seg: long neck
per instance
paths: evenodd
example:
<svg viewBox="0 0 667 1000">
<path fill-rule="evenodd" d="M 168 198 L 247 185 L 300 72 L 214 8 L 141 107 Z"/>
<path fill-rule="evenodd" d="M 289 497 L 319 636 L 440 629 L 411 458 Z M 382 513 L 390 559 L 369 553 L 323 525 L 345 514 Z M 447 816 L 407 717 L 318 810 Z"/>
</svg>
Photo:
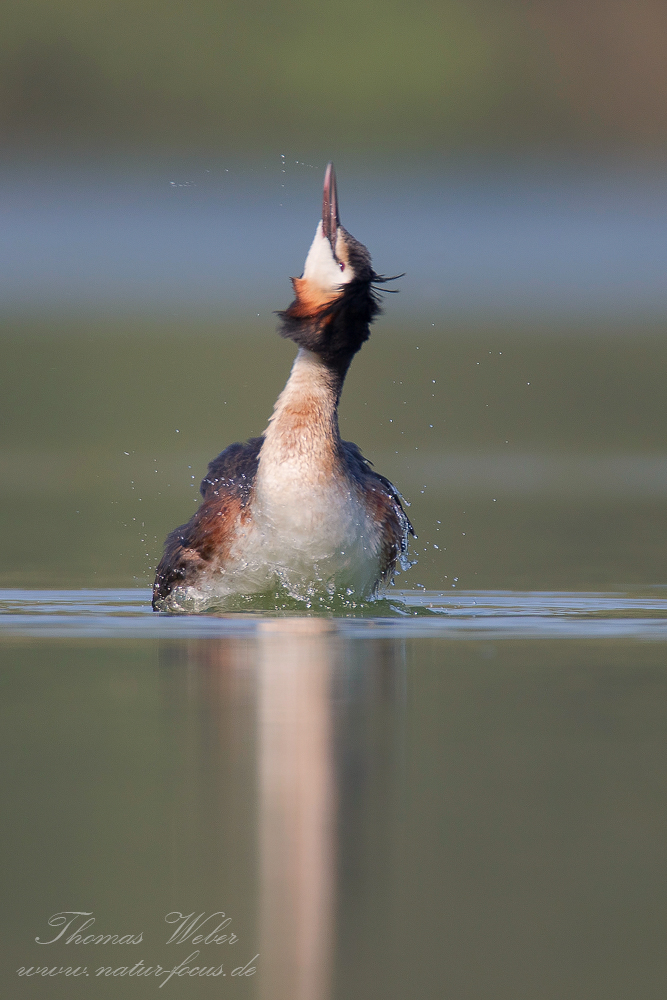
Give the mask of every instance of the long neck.
<svg viewBox="0 0 667 1000">
<path fill-rule="evenodd" d="M 287 383 L 277 402 L 264 435 L 265 441 L 260 456 L 260 465 L 278 461 L 298 465 L 308 463 L 313 467 L 330 466 L 340 449 L 340 436 L 338 424 L 338 405 L 344 377 L 329 366 L 316 354 L 304 348 L 300 348 Z"/>
</svg>

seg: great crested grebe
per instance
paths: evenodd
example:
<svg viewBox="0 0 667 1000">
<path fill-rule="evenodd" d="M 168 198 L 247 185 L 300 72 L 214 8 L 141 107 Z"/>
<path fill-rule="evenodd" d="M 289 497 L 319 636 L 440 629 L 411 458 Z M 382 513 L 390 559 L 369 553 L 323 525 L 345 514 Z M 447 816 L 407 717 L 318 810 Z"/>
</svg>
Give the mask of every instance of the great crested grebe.
<svg viewBox="0 0 667 1000">
<path fill-rule="evenodd" d="M 231 596 L 282 591 L 299 600 L 339 593 L 356 600 L 373 597 L 394 578 L 397 560 L 407 567 L 408 534 L 415 534 L 394 485 L 373 471 L 356 444 L 340 440 L 338 406 L 344 380 L 353 356 L 370 336 L 370 325 L 380 309 L 376 285 L 385 280 L 374 272 L 368 250 L 340 225 L 334 169 L 330 163 L 325 174 L 322 216 L 300 278 L 292 278 L 295 300 L 281 315 L 281 335 L 294 340 L 299 349 L 289 378 L 262 436 L 228 446 L 210 465 L 200 488 L 204 500 L 190 521 L 169 534 L 155 578 L 152 603 L 155 610 L 204 610 Z"/>
</svg>

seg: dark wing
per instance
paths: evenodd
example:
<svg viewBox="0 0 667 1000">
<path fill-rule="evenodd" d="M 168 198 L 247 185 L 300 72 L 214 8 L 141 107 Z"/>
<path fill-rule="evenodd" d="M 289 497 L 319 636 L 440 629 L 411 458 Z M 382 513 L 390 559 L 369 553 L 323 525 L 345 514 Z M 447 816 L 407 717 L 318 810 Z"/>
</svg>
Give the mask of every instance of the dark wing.
<svg viewBox="0 0 667 1000">
<path fill-rule="evenodd" d="M 256 474 L 263 438 L 254 438 L 243 444 L 238 443 L 231 445 L 209 464 L 206 478 L 202 481 L 200 490 L 204 499 L 198 510 L 188 523 L 177 528 L 167 537 L 163 556 L 158 566 L 153 591 L 153 608 L 157 609 L 175 587 L 193 583 L 214 557 L 222 561 L 229 548 L 237 525 L 250 498 Z"/>
<path fill-rule="evenodd" d="M 218 456 L 209 463 L 207 475 L 202 481 L 200 487 L 201 496 L 205 498 L 220 487 L 226 488 L 230 487 L 244 495 L 246 503 L 254 482 L 261 448 L 264 441 L 263 437 L 250 438 L 246 443 L 236 443 L 229 446 Z"/>
<path fill-rule="evenodd" d="M 373 470 L 369 461 L 362 454 L 358 446 L 351 442 L 342 442 L 343 451 L 349 470 L 360 486 L 366 503 L 376 522 L 381 527 L 382 547 L 381 572 L 383 581 L 390 580 L 394 573 L 397 560 L 403 555 L 407 555 L 409 534 L 416 538 L 414 529 L 403 507 L 401 495 L 390 481 Z"/>
</svg>

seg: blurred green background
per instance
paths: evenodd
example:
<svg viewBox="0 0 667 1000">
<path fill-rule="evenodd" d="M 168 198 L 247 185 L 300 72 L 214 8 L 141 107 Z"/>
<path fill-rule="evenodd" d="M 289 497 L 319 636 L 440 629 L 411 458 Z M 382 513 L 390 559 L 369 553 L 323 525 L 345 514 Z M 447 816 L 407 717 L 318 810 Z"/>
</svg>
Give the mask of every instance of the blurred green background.
<svg viewBox="0 0 667 1000">
<path fill-rule="evenodd" d="M 594 329 L 495 328 L 414 322 L 412 329 L 384 319 L 351 368 L 341 406 L 341 434 L 359 443 L 378 469 L 397 484 L 411 504 L 409 512 L 420 537 L 411 545 L 418 565 L 396 579 L 399 586 L 543 590 L 596 589 L 663 583 L 667 537 L 665 452 L 667 344 L 660 328 Z M 288 372 L 295 349 L 268 329 L 201 321 L 125 320 L 70 322 L 54 331 L 47 322 L 7 326 L 2 341 L 4 391 L 0 397 L 0 418 L 6 437 L 0 452 L 0 513 L 4 524 L 0 585 L 33 587 L 150 585 L 165 533 L 192 516 L 207 463 L 227 443 L 261 433 Z"/>
<path fill-rule="evenodd" d="M 4 7 L 0 56 L 0 130 L 5 148 L 155 151 L 262 152 L 275 143 L 312 155 L 334 149 L 374 158 L 380 153 L 533 148 L 663 148 L 667 135 L 664 107 L 667 96 L 667 71 L 664 58 L 667 12 L 659 0 L 493 0 L 428 0 L 409 5 L 393 0 L 380 4 L 342 0 L 337 3 L 201 0 L 29 0 Z"/>
<path fill-rule="evenodd" d="M 261 432 L 288 373 L 294 349 L 276 337 L 272 311 L 288 304 L 288 275 L 299 273 L 317 218 L 323 169 L 330 156 L 338 166 L 344 223 L 369 246 L 381 272 L 408 272 L 354 366 L 343 398 L 342 429 L 411 500 L 419 565 L 399 582 L 407 586 L 559 589 L 654 584 L 664 580 L 667 484 L 665 430 L 667 194 L 662 168 L 667 126 L 667 8 L 653 0 L 400 3 L 128 2 L 28 1 L 4 10 L 0 52 L 0 211 L 5 227 L 0 259 L 0 511 L 0 586 L 149 585 L 166 532 L 189 517 L 206 463 L 229 443 Z"/>
</svg>

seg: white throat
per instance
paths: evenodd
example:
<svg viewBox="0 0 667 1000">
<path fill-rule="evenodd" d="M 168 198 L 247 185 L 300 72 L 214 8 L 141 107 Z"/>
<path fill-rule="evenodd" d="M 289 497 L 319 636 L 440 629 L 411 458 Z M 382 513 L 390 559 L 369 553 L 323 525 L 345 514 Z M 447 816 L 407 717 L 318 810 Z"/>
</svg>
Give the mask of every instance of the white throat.
<svg viewBox="0 0 667 1000">
<path fill-rule="evenodd" d="M 314 239 L 307 256 L 304 267 L 303 277 L 310 285 L 328 293 L 333 292 L 352 280 L 354 276 L 354 271 L 347 263 L 341 271 L 341 263 L 335 259 L 328 239 L 324 236 L 322 222 L 319 222 Z M 339 231 L 338 242 L 341 239 Z"/>
</svg>

